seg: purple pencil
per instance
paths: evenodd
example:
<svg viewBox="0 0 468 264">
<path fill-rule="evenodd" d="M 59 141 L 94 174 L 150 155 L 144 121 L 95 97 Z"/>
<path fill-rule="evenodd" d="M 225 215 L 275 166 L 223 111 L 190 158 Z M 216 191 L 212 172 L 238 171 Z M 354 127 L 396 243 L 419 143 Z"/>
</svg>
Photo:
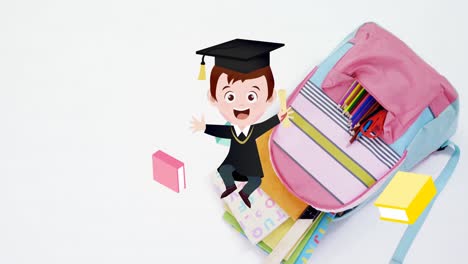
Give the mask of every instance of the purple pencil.
<svg viewBox="0 0 468 264">
<path fill-rule="evenodd" d="M 357 86 L 358 82 L 355 80 L 341 99 L 338 105 L 338 107 L 341 107 L 346 99 L 350 94 L 355 87 Z"/>
<path fill-rule="evenodd" d="M 366 103 L 367 98 L 370 97 L 370 93 L 369 95 L 366 91 L 367 94 L 363 97 L 365 98 L 362 98 L 360 103 L 352 110 L 354 111 L 351 111 L 350 116 L 351 117 L 356 114 L 358 109 L 364 104 L 365 101 Z"/>
<path fill-rule="evenodd" d="M 353 115 L 351 127 L 353 127 L 359 122 L 362 117 L 372 106 L 376 101 L 372 96 L 370 97 L 369 97 L 367 101 L 361 108 L 358 113 L 354 116 Z"/>
<path fill-rule="evenodd" d="M 374 98 L 369 94 L 367 94 L 365 98 L 361 104 L 359 106 L 351 117 L 349 121 L 350 121 L 349 124 L 351 127 L 351 124 L 355 124 L 355 121 L 356 119 L 366 107 L 371 101 Z"/>
</svg>

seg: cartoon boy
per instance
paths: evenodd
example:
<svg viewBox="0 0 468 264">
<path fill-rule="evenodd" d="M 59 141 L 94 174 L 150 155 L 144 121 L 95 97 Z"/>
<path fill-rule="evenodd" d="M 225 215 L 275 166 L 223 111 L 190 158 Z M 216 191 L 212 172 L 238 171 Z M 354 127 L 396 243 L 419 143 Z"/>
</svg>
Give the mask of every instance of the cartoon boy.
<svg viewBox="0 0 468 264">
<path fill-rule="evenodd" d="M 198 51 L 196 53 L 215 57 L 215 63 L 210 76 L 210 89 L 208 93 L 208 99 L 219 111 L 224 118 L 233 125 L 216 125 L 206 124 L 203 116 L 200 121 L 193 117 L 192 124 L 193 131 L 203 131 L 207 134 L 217 137 L 230 139 L 230 147 L 228 155 L 218 169 L 220 175 L 227 189 L 222 193 L 221 198 L 227 197 L 237 189 L 234 181 L 247 181 L 247 185 L 238 193 L 248 208 L 252 207 L 248 198 L 260 185 L 263 173 L 256 143 L 256 139 L 269 130 L 280 123 L 290 113 L 290 109 L 282 111 L 263 122 L 255 124 L 274 101 L 276 97 L 273 74 L 269 65 L 269 52 L 284 45 L 275 43 L 236 39 L 213 47 Z M 201 64 L 204 65 L 204 57 Z"/>
</svg>

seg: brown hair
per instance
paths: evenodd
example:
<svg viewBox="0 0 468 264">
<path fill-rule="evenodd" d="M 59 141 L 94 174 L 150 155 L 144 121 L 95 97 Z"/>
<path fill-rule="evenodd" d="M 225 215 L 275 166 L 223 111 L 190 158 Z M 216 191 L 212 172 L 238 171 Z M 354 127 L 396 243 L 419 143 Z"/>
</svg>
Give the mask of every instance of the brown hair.
<svg viewBox="0 0 468 264">
<path fill-rule="evenodd" d="M 228 83 L 233 83 L 239 80 L 243 82 L 244 81 L 250 79 L 254 79 L 263 76 L 265 76 L 267 82 L 268 90 L 268 99 L 270 99 L 273 93 L 274 87 L 274 80 L 272 72 L 270 66 L 265 67 L 246 74 L 227 69 L 219 66 L 213 66 L 210 77 L 210 93 L 212 98 L 216 99 L 216 88 L 219 77 L 224 73 L 227 75 Z"/>
</svg>

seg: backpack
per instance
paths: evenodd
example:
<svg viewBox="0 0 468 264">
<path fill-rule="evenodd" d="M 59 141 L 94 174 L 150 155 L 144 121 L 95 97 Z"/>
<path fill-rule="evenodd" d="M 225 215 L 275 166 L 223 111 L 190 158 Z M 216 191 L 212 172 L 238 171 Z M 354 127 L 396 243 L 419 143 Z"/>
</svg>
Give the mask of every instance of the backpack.
<svg viewBox="0 0 468 264">
<path fill-rule="evenodd" d="M 438 192 L 441 192 L 457 164 L 459 157 L 459 148 L 448 139 L 456 132 L 459 109 L 458 94 L 449 82 L 424 61 L 399 39 L 375 23 L 366 23 L 353 32 L 319 65 L 312 70 L 288 98 L 288 103 L 295 112 L 292 127 L 277 126 L 273 131 L 269 143 L 272 165 L 279 178 L 289 191 L 308 204 L 321 211 L 336 213 L 347 212 L 334 220 L 339 220 L 351 215 L 378 195 L 398 170 L 408 171 L 432 153 L 450 146 L 454 149 L 450 160 L 435 182 Z M 366 90 L 387 112 L 381 135 L 376 138 L 361 137 L 352 144 L 348 144 L 351 133 L 347 128 L 347 121 L 341 110 L 337 105 L 348 89 L 357 80 Z M 431 208 L 432 202 L 414 225 L 409 226 L 392 258 L 392 262 L 401 264 L 413 240 Z"/>
</svg>

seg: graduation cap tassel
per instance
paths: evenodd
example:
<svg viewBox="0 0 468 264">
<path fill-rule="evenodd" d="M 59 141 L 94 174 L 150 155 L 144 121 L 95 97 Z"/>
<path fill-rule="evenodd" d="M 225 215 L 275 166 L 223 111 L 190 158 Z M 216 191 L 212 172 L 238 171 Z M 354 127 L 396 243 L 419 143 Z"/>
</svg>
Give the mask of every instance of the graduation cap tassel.
<svg viewBox="0 0 468 264">
<path fill-rule="evenodd" d="M 205 55 L 203 55 L 199 73 L 198 80 L 206 80 L 206 76 L 205 61 L 204 62 Z"/>
</svg>

